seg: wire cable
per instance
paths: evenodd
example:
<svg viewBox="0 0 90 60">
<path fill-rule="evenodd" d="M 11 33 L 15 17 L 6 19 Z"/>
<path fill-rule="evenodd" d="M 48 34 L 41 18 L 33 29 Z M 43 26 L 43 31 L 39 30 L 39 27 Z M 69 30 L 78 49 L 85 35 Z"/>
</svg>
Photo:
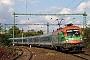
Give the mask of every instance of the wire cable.
<svg viewBox="0 0 90 60">
<path fill-rule="evenodd" d="M 71 4 L 75 2 L 75 0 L 73 0 L 70 4 L 66 6 L 66 8 L 70 6 Z"/>
<path fill-rule="evenodd" d="M 26 4 L 26 15 L 27 14 L 27 10 L 28 3 L 27 2 L 29 1 L 26 0 L 25 4 Z M 27 15 L 26 16 L 26 20 L 28 19 L 29 20 L 29 19 L 28 17 L 27 19 Z M 27 22 L 25 24 L 28 22 L 29 21 L 25 21 Z"/>
<path fill-rule="evenodd" d="M 9 14 L 8 16 L 8 18 L 9 20 L 9 16 L 11 13 L 7 11 L 6 7 L 4 6 L 1 0 L 0 1 L 0 2 L 6 12 Z"/>
<path fill-rule="evenodd" d="M 77 5 L 72 8 L 72 10 L 76 8 L 74 7 L 78 7 L 76 6 L 81 5 L 79 4 L 85 1 L 86 0 L 82 0 L 82 1 L 77 4 Z"/>
</svg>

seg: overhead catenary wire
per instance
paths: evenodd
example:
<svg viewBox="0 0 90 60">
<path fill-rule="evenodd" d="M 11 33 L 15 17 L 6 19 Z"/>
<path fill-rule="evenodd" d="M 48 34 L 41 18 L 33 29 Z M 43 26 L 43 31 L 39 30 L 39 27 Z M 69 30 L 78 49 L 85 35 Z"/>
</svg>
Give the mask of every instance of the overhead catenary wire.
<svg viewBox="0 0 90 60">
<path fill-rule="evenodd" d="M 71 3 L 66 6 L 67 9 L 71 4 L 75 2 L 75 0 L 73 0 Z"/>
<path fill-rule="evenodd" d="M 72 8 L 71 9 L 70 11 L 74 9 L 81 3 L 85 1 L 86 0 L 81 0 L 83 1 L 80 1 L 77 5 Z M 74 0 L 71 2 L 71 3 L 66 6 L 66 8 L 67 8 L 76 1 Z M 60 9 L 63 10 L 63 9 L 64 8 Z M 64 15 L 61 16 L 64 17 Z"/>
<path fill-rule="evenodd" d="M 26 15 L 27 13 L 27 7 L 28 3 L 27 5 L 27 0 L 25 0 L 26 10 Z M 27 14 L 26 16 L 26 20 L 27 20 Z M 26 23 L 27 23 L 28 22 L 26 22 Z"/>
<path fill-rule="evenodd" d="M 25 9 L 27 11 L 25 11 L 27 15 L 28 5 L 28 0 L 25 0 Z M 29 19 L 26 14 L 26 20 L 30 20 Z M 25 23 L 26 25 L 28 21 L 26 21 Z"/>
<path fill-rule="evenodd" d="M 81 5 L 79 4 L 85 1 L 86 0 L 82 0 L 82 1 L 77 4 L 77 5 L 72 8 L 72 11 L 74 9 L 79 5 Z"/>
<path fill-rule="evenodd" d="M 2 2 L 1 0 L 0 1 L 0 2 L 5 11 L 10 15 L 6 15 L 8 16 L 7 19 L 9 19 L 9 17 L 11 14 L 6 8 Z"/>
<path fill-rule="evenodd" d="M 66 7 L 67 8 L 76 1 L 74 0 L 73 1 L 69 3 Z M 63 10 L 63 9 L 64 8 L 60 9 Z M 61 16 L 64 17 L 64 15 Z M 52 18 L 51 16 L 51 18 L 50 21 Z M 62 19 L 62 18 L 61 17 L 61 19 Z M 55 21 L 56 21 L 56 20 L 55 19 Z"/>
<path fill-rule="evenodd" d="M 74 0 L 73 1 L 69 3 L 66 7 L 67 8 L 76 1 Z M 63 9 L 64 8 L 60 9 L 63 10 Z M 61 16 L 64 17 L 64 15 Z M 62 17 L 61 19 L 63 19 Z"/>
</svg>

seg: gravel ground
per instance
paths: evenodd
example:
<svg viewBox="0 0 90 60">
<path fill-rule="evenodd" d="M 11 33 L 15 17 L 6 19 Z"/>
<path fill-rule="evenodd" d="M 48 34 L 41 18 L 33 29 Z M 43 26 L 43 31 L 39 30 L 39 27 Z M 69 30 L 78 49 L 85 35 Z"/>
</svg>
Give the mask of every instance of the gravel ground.
<svg viewBox="0 0 90 60">
<path fill-rule="evenodd" d="M 43 48 L 31 47 L 32 48 L 28 47 L 27 47 L 33 54 L 33 56 L 31 60 L 83 60 L 70 54 L 63 53 L 59 51 L 47 49 Z M 0 60 L 9 60 L 13 57 L 9 56 L 11 55 L 5 52 L 7 51 L 1 50 L 0 51 L 3 51 L 4 52 L 3 55 L 1 55 L 1 52 L 0 55 L 3 56 L 3 58 L 0 57 Z M 90 54 L 90 49 L 83 49 L 86 53 Z M 23 60 L 25 60 L 24 57 Z M 7 57 L 8 56 L 10 57 Z"/>
<path fill-rule="evenodd" d="M 30 52 L 31 50 L 33 54 L 32 60 L 81 60 L 81 59 L 76 57 L 69 54 L 64 53 L 54 50 L 47 49 L 41 48 L 34 47 L 30 48 Z"/>
</svg>

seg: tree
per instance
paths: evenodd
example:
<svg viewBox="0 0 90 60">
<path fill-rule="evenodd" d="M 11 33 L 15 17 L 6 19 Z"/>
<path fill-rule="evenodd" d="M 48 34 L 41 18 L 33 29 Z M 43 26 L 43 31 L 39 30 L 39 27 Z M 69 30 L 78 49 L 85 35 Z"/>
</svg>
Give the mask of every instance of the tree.
<svg viewBox="0 0 90 60">
<path fill-rule="evenodd" d="M 12 28 L 9 29 L 8 34 L 11 36 L 9 37 L 13 37 L 12 34 L 13 36 L 13 27 L 14 27 L 14 37 L 19 37 L 18 36 L 18 34 L 19 34 L 21 30 L 19 30 L 19 28 L 17 26 L 12 26 Z"/>
<path fill-rule="evenodd" d="M 84 41 L 86 49 L 88 46 L 90 49 L 90 25 L 89 27 L 83 28 L 82 29 L 84 32 Z"/>
<path fill-rule="evenodd" d="M 25 35 L 28 36 L 30 36 L 41 35 L 43 34 L 43 31 L 42 30 L 38 31 L 35 31 L 33 28 L 32 30 L 28 30 L 28 33 L 27 31 Z"/>
<path fill-rule="evenodd" d="M 14 37 L 22 37 L 22 33 L 23 33 L 23 37 L 33 36 L 38 35 L 42 35 L 43 33 L 43 31 L 42 30 L 38 31 L 33 30 L 35 29 L 28 30 L 28 32 L 23 32 L 25 31 L 19 30 L 19 28 L 17 26 L 12 26 L 12 28 L 9 29 L 8 34 L 10 38 L 13 38 L 13 27 L 14 27 Z"/>
<path fill-rule="evenodd" d="M 1 34 L 0 37 L 1 37 L 0 44 L 5 46 L 9 46 L 11 42 L 12 41 L 8 40 L 9 38 L 8 34 Z"/>
<path fill-rule="evenodd" d="M 43 31 L 41 30 L 36 32 L 40 35 L 44 34 L 43 33 Z"/>
</svg>

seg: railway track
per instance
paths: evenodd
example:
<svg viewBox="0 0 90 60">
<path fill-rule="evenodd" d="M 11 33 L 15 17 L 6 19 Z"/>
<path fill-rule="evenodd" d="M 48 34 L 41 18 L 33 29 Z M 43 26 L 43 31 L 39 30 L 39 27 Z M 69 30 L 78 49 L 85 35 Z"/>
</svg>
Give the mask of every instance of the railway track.
<svg viewBox="0 0 90 60">
<path fill-rule="evenodd" d="M 17 47 L 21 50 L 22 50 L 22 53 L 17 57 L 12 60 L 31 60 L 33 55 L 33 54 L 29 49 L 29 48 L 23 46 L 19 46 L 21 47 Z"/>
<path fill-rule="evenodd" d="M 55 59 L 59 60 L 59 59 L 64 60 L 72 59 L 75 60 L 90 60 L 90 56 L 89 52 L 87 53 L 88 52 L 74 53 L 68 53 L 70 54 L 63 53 L 59 51 L 50 50 L 41 48 L 37 48 L 33 47 L 32 48 L 25 46 L 21 46 L 23 47 L 19 46 L 19 47 L 16 48 L 18 48 L 23 52 L 19 55 L 21 56 L 18 56 L 18 58 L 12 60 L 43 60 L 41 59 L 48 60 L 46 59 L 52 60 L 50 59 L 55 60 Z M 33 57 L 33 58 L 32 59 L 32 57 Z M 57 59 L 57 58 L 58 58 L 58 59 Z"/>
<path fill-rule="evenodd" d="M 75 54 L 70 54 L 72 55 L 83 60 L 90 60 L 90 54 L 84 53 L 77 53 Z"/>
</svg>

